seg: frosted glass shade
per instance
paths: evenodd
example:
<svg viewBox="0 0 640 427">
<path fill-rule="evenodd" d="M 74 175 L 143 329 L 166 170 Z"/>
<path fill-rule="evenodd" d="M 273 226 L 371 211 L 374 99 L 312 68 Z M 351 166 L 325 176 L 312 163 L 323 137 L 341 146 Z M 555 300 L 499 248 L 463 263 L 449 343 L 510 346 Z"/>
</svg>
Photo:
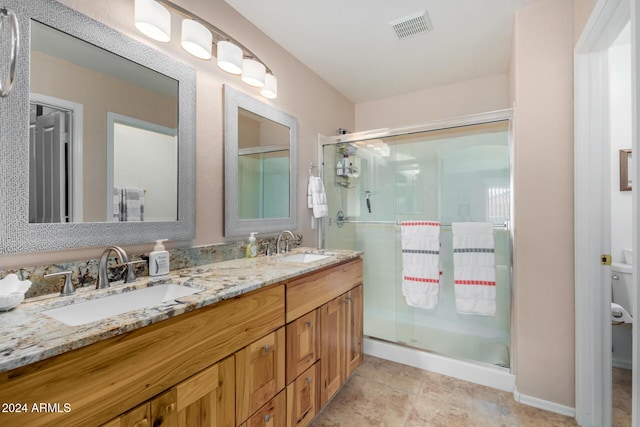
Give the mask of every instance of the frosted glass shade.
<svg viewBox="0 0 640 427">
<path fill-rule="evenodd" d="M 205 60 L 212 58 L 212 33 L 204 26 L 195 20 L 189 19 L 184 19 L 182 23 L 181 40 L 181 44 L 184 49 L 195 57 Z"/>
<path fill-rule="evenodd" d="M 162 42 L 166 42 L 170 41 L 171 27 L 171 14 L 166 8 L 158 3 L 154 0 L 135 0 L 135 25 L 137 29 L 147 36 L 155 40 Z"/>
<path fill-rule="evenodd" d="M 226 41 L 219 41 L 217 44 L 217 65 L 223 70 L 232 74 L 238 75 L 242 73 L 243 59 L 243 53 L 241 49 L 233 43 Z"/>
<path fill-rule="evenodd" d="M 262 96 L 269 99 L 273 99 L 277 98 L 277 79 L 271 74 L 265 74 L 265 84 L 261 91 Z"/>
<path fill-rule="evenodd" d="M 257 61 L 250 59 L 243 59 L 243 68 L 241 78 L 242 81 L 248 85 L 255 87 L 264 87 L 265 83 L 265 77 L 266 71 L 265 66 L 261 63 Z"/>
</svg>

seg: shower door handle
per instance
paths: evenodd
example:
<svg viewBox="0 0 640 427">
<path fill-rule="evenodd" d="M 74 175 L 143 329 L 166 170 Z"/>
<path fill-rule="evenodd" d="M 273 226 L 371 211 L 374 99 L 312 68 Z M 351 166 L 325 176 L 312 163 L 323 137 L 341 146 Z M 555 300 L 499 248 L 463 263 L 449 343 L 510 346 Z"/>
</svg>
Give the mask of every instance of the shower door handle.
<svg viewBox="0 0 640 427">
<path fill-rule="evenodd" d="M 1 33 L 4 21 L 8 19 L 11 31 L 11 41 L 10 60 L 8 73 L 6 81 L 0 81 L 0 97 L 6 97 L 10 92 L 15 79 L 15 71 L 19 47 L 19 29 L 17 17 L 13 11 L 7 8 L 0 8 L 0 33 Z"/>
</svg>

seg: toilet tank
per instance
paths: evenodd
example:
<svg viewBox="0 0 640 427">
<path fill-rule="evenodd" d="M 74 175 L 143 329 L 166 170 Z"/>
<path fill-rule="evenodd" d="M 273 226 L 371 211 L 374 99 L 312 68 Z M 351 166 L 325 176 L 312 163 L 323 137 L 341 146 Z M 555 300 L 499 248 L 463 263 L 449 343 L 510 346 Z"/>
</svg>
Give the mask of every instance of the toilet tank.
<svg viewBox="0 0 640 427">
<path fill-rule="evenodd" d="M 619 304 L 629 312 L 633 317 L 635 303 L 633 299 L 633 291 L 632 278 L 633 266 L 629 264 L 617 263 L 611 263 L 612 279 L 611 283 L 612 289 L 612 302 Z"/>
</svg>

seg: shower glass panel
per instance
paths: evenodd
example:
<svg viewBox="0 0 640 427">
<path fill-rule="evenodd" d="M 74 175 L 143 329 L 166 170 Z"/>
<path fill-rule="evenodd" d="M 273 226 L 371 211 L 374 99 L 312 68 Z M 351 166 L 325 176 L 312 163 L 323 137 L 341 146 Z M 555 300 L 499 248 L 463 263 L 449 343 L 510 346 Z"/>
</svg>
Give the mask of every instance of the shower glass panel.
<svg viewBox="0 0 640 427">
<path fill-rule="evenodd" d="M 335 144 L 323 145 L 323 174 L 330 213 L 325 228 L 325 247 L 364 250 L 364 335 L 455 357 L 505 367 L 510 365 L 510 297 L 511 247 L 510 231 L 511 199 L 509 120 L 490 123 Z M 496 317 L 462 314 L 456 312 L 453 278 L 452 222 L 490 222 L 494 224 L 497 308 Z M 402 293 L 402 255 L 400 222 L 408 220 L 433 220 L 441 222 L 441 242 L 440 257 L 442 269 L 440 298 L 435 308 L 425 309 L 408 306 Z"/>
</svg>

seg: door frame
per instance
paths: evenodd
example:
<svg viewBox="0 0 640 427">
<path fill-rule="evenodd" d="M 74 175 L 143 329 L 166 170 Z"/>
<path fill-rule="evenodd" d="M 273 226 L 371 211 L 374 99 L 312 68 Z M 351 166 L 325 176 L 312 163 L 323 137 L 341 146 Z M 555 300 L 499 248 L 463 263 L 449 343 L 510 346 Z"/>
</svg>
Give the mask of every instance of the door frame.
<svg viewBox="0 0 640 427">
<path fill-rule="evenodd" d="M 631 11 L 638 0 L 598 0 L 576 45 L 574 53 L 575 133 L 574 149 L 575 203 L 574 211 L 575 253 L 575 366 L 576 419 L 581 426 L 611 426 L 612 407 L 611 336 L 611 288 L 606 285 L 611 278 L 611 267 L 599 264 L 600 255 L 610 253 L 610 148 L 608 49 L 626 24 L 631 20 L 631 30 L 634 35 L 635 20 Z M 636 388 L 637 330 L 634 326 L 633 338 L 634 344 L 633 407 L 636 407 L 637 397 Z M 639 238 L 635 226 L 637 221 L 633 220 L 635 241 Z M 632 55 L 637 46 L 632 37 Z M 636 120 L 632 120 L 634 129 L 634 141 L 635 145 Z M 635 112 L 636 98 L 633 94 L 632 104 Z M 635 425 L 636 414 L 634 409 L 633 416 Z M 634 218 L 637 216 L 634 202 Z"/>
<path fill-rule="evenodd" d="M 29 99 L 30 103 L 36 103 L 60 110 L 71 112 L 73 118 L 71 127 L 66 132 L 71 132 L 71 136 L 68 140 L 70 147 L 70 157 L 69 178 L 71 194 L 71 216 L 72 222 L 83 222 L 83 105 L 72 101 L 38 93 L 30 93 Z"/>
</svg>

